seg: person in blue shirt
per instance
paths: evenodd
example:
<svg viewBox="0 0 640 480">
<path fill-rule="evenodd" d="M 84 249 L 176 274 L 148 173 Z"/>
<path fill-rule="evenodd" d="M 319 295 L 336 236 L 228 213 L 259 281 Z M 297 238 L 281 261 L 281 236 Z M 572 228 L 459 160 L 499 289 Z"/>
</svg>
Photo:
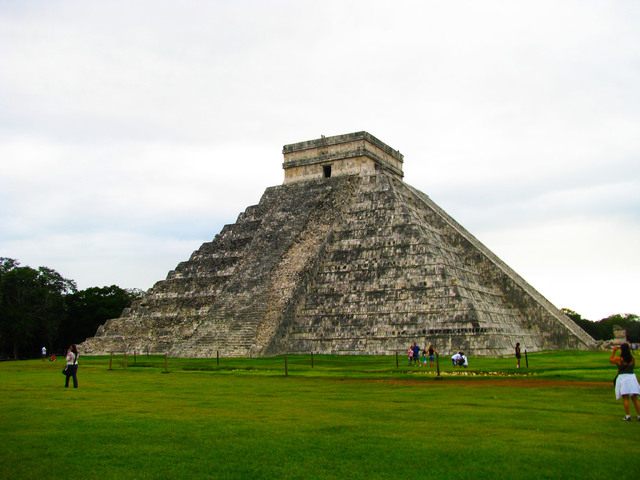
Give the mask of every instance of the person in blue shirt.
<svg viewBox="0 0 640 480">
<path fill-rule="evenodd" d="M 413 358 L 415 365 L 419 365 L 419 359 L 420 347 L 418 346 L 414 343 L 412 347 L 413 351 Z"/>
</svg>

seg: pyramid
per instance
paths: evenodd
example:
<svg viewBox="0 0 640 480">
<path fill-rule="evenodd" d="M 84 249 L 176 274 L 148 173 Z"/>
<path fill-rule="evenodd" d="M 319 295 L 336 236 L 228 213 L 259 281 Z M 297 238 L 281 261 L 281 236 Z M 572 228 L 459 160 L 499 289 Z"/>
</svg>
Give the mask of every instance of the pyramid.
<svg viewBox="0 0 640 480">
<path fill-rule="evenodd" d="M 529 351 L 593 348 L 595 341 L 423 193 L 403 182 L 403 156 L 365 131 L 283 146 L 285 179 L 282 185 L 267 188 L 258 204 L 247 208 L 238 218 L 171 271 L 119 317 L 108 321 L 80 346 L 86 355 L 130 351 L 170 354 L 177 357 L 264 356 L 288 353 L 363 354 L 392 354 L 405 351 L 414 341 L 421 345 L 433 344 L 442 353 L 461 350 L 476 355 L 502 355 L 512 353 L 516 341 Z"/>
</svg>

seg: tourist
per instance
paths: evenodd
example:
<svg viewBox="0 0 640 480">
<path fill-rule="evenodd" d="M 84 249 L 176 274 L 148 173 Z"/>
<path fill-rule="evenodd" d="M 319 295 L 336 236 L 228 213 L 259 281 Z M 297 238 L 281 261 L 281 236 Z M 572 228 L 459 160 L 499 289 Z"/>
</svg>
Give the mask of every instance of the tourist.
<svg viewBox="0 0 640 480">
<path fill-rule="evenodd" d="M 520 362 L 521 356 L 520 343 L 518 342 L 515 347 L 515 355 L 517 362 L 517 368 L 520 368 Z"/>
<path fill-rule="evenodd" d="M 466 355 L 462 352 L 460 352 L 461 357 L 460 361 L 461 361 L 460 365 L 461 365 L 465 368 L 469 367 L 468 366 L 468 360 Z"/>
<path fill-rule="evenodd" d="M 42 362 L 45 362 L 45 360 L 47 356 L 47 350 L 45 346 L 43 346 L 41 351 L 42 355 Z"/>
<path fill-rule="evenodd" d="M 451 357 L 451 359 L 453 363 L 453 367 L 455 368 L 459 365 L 461 364 L 462 354 L 462 352 L 458 352 Z"/>
<path fill-rule="evenodd" d="M 412 364 L 412 361 L 414 352 L 413 350 L 413 346 L 411 346 L 408 351 L 408 358 L 409 366 L 413 365 Z"/>
<path fill-rule="evenodd" d="M 422 366 L 425 367 L 426 367 L 427 363 L 427 352 L 426 348 L 423 348 L 422 351 Z"/>
<path fill-rule="evenodd" d="M 427 351 L 429 363 L 429 366 L 432 367 L 434 366 L 435 358 L 435 356 L 437 352 L 433 345 L 431 343 Z"/>
<path fill-rule="evenodd" d="M 419 360 L 420 348 L 416 343 L 414 343 L 412 348 L 413 350 L 413 355 L 414 365 L 419 366 L 420 362 Z"/>
<path fill-rule="evenodd" d="M 78 353 L 76 345 L 71 345 L 68 350 L 66 357 L 66 362 L 65 375 L 66 377 L 65 388 L 68 388 L 69 382 L 70 377 L 73 377 L 73 382 L 74 388 L 78 388 L 77 374 L 78 364 Z"/>
<path fill-rule="evenodd" d="M 625 416 L 622 420 L 627 421 L 631 421 L 629 398 L 633 402 L 637 415 L 637 420 L 640 421 L 640 385 L 633 370 L 635 363 L 635 359 L 631 353 L 629 343 L 625 343 L 620 346 L 614 346 L 609 362 L 616 364 L 618 369 L 618 374 L 615 381 L 615 393 L 618 400 L 622 398 L 625 412 Z M 620 350 L 620 355 L 615 357 L 616 350 Z"/>
</svg>

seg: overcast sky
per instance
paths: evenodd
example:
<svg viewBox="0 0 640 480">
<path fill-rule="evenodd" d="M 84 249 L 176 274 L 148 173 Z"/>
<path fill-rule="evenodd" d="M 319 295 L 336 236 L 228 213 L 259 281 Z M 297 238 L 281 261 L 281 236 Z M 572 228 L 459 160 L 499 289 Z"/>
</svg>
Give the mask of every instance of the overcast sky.
<svg viewBox="0 0 640 480">
<path fill-rule="evenodd" d="M 148 289 L 249 206 L 257 204 L 265 188 L 283 183 L 282 145 L 364 129 L 404 155 L 405 182 L 424 192 L 559 308 L 567 307 L 594 321 L 616 313 L 640 313 L 640 3 L 636 1 L 332 1 L 210 1 L 114 0 L 102 1 L 0 0 L 0 254 L 32 267 L 49 266 L 84 288 L 99 286 Z"/>
</svg>

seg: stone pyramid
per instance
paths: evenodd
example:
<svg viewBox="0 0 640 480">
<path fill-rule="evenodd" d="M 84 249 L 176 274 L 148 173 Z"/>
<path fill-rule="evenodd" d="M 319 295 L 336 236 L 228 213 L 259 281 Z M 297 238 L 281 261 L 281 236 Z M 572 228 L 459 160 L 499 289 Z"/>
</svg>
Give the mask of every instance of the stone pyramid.
<svg viewBox="0 0 640 480">
<path fill-rule="evenodd" d="M 413 341 L 425 346 L 432 342 L 441 354 L 460 350 L 477 355 L 511 354 L 517 341 L 526 350 L 593 348 L 595 341 L 424 194 L 403 182 L 403 155 L 364 131 L 284 146 L 284 185 L 267 188 L 258 205 L 248 207 L 233 225 L 227 225 L 211 242 L 205 243 L 119 318 L 110 320 L 80 347 L 86 355 L 133 350 L 184 357 L 257 356 L 283 353 L 386 354 L 404 352 Z"/>
</svg>

